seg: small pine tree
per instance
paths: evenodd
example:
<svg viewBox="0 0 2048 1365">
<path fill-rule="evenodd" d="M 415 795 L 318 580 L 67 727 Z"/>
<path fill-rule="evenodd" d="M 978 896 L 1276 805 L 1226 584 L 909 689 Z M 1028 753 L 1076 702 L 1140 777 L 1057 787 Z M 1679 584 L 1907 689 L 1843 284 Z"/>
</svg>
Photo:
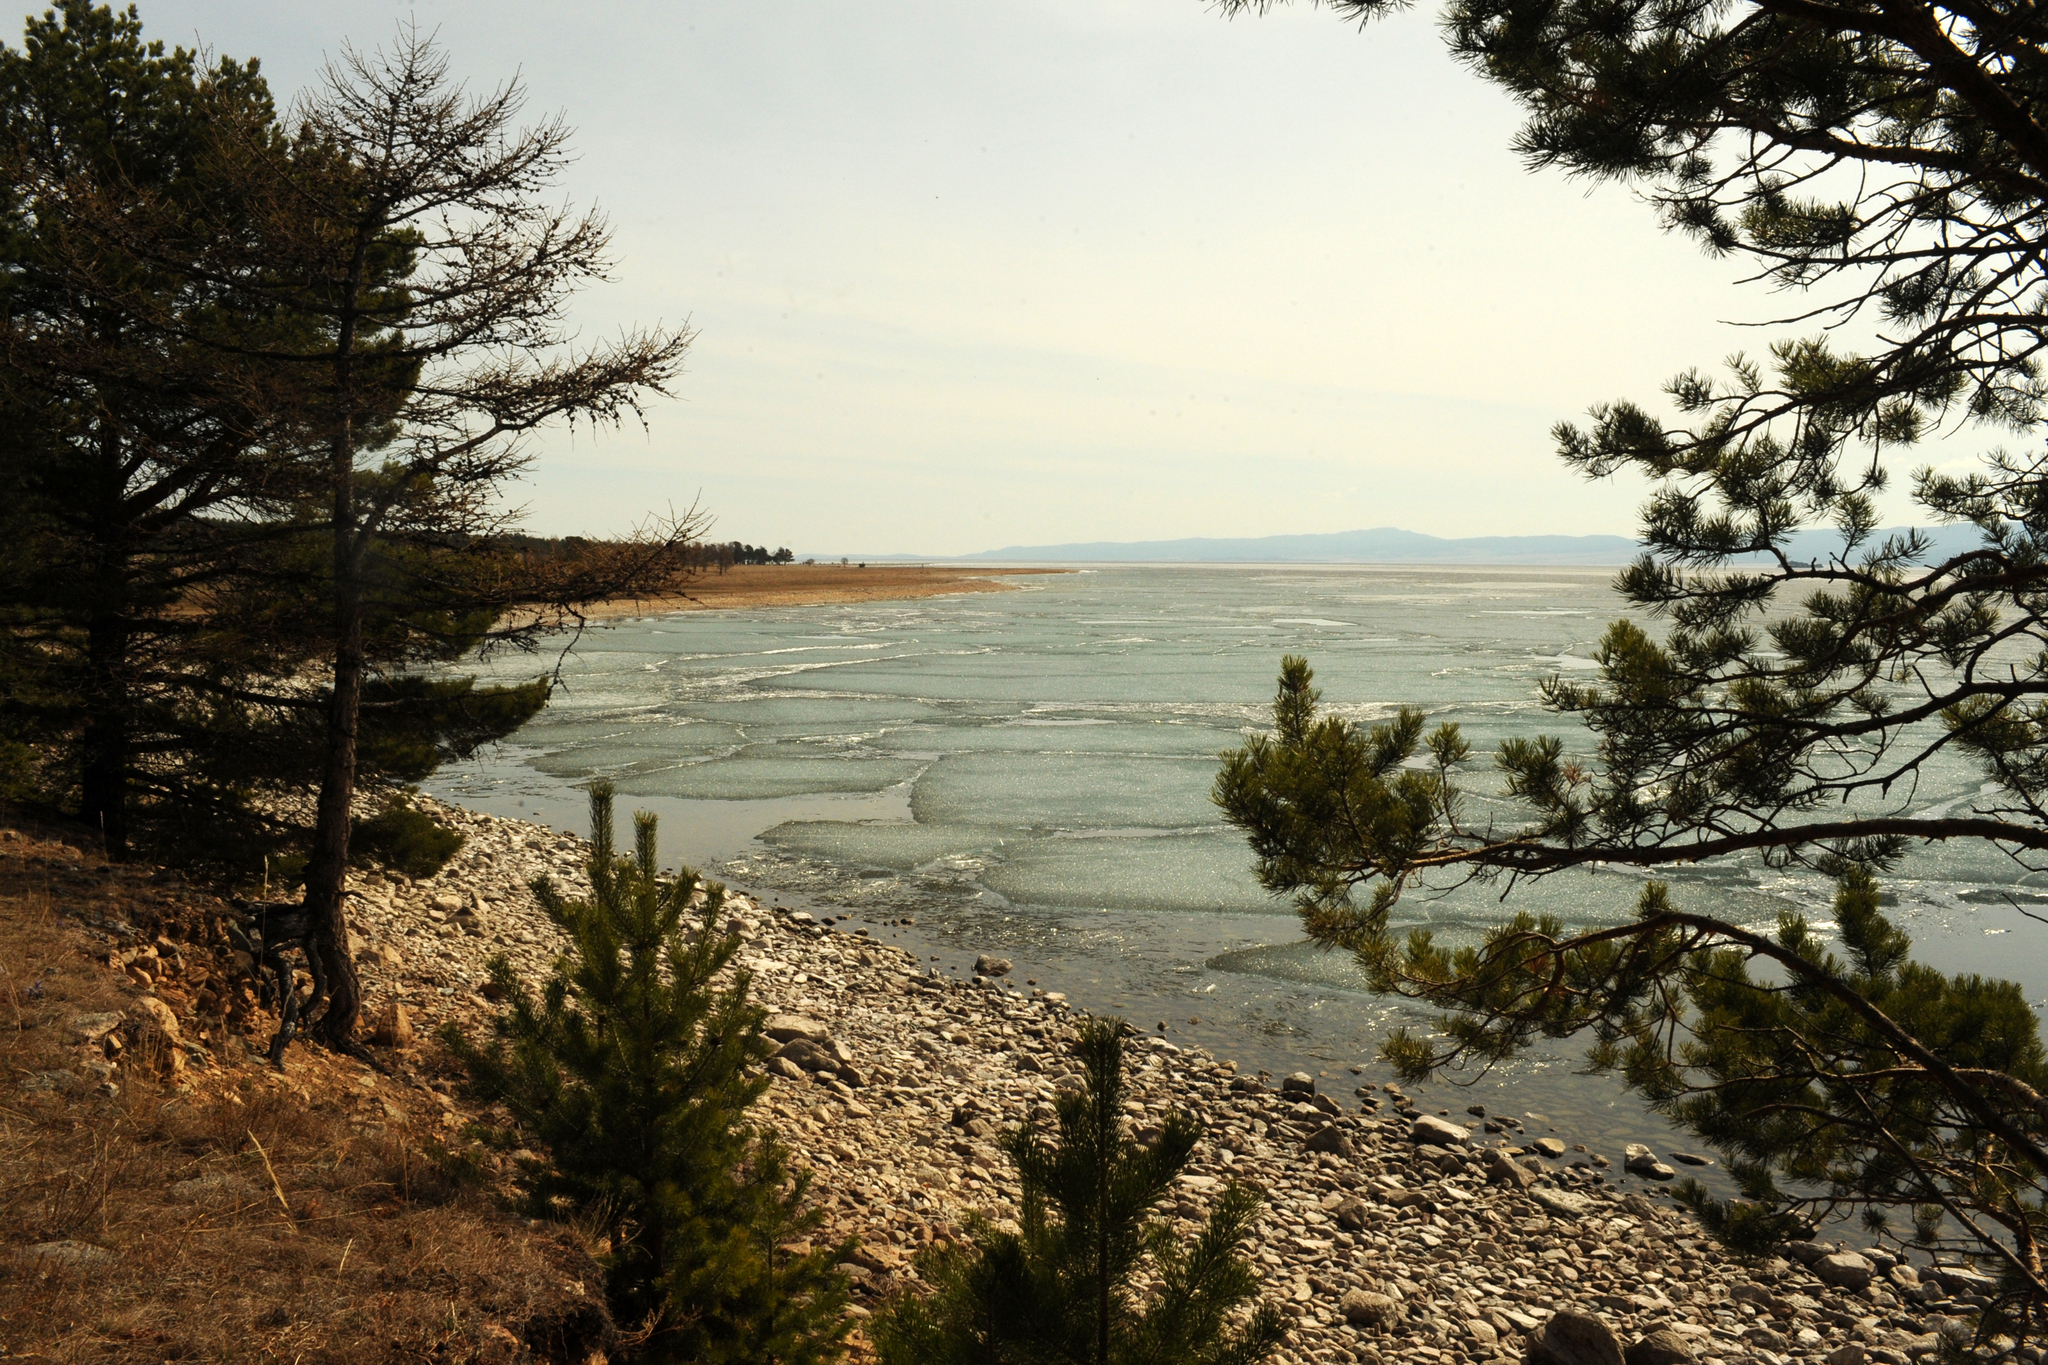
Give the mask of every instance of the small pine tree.
<svg viewBox="0 0 2048 1365">
<path fill-rule="evenodd" d="M 545 878 L 533 884 L 540 904 L 571 941 L 536 1000 L 502 956 L 492 963 L 492 978 L 508 1003 L 481 1046 L 450 1028 L 443 1037 L 468 1071 L 472 1097 L 509 1108 L 512 1122 L 483 1134 L 501 1148 L 532 1146 L 546 1156 L 524 1162 L 533 1206 L 544 1217 L 569 1211 L 598 1224 L 607 1239 L 608 1294 L 616 1317 L 645 1339 L 639 1354 L 647 1360 L 792 1365 L 833 1360 L 844 1351 L 846 1286 L 833 1267 L 852 1247 L 784 1250 L 817 1227 L 819 1215 L 805 1207 L 807 1178 L 791 1175 L 785 1148 L 744 1120 L 767 1084 L 757 1065 L 770 1051 L 744 970 L 719 981 L 741 942 L 717 928 L 725 892 L 685 869 L 666 881 L 658 875 L 655 817 L 639 813 L 635 856 L 616 856 L 612 844 L 612 790 L 602 783 L 592 787 L 591 899 L 566 901 Z M 693 931 L 685 923 L 701 889 Z"/>
<path fill-rule="evenodd" d="M 876 1320 L 875 1339 L 883 1365 L 1036 1365 L 1251 1365 L 1269 1355 L 1281 1337 L 1280 1319 L 1271 1306 L 1261 1306 L 1239 1325 L 1231 1317 L 1256 1296 L 1256 1279 L 1239 1251 L 1262 1200 L 1257 1189 L 1232 1182 L 1191 1249 L 1147 1212 L 1169 1191 L 1193 1151 L 1200 1129 L 1184 1115 L 1173 1113 L 1150 1151 L 1129 1140 L 1123 1129 L 1122 1020 L 1090 1019 L 1076 1047 L 1085 1073 L 1085 1087 L 1056 1101 L 1059 1142 L 1049 1144 L 1030 1123 L 1006 1134 L 1001 1144 L 1018 1170 L 1021 1187 L 1019 1228 L 1013 1233 L 976 1219 L 971 1250 L 943 1250 L 927 1256 L 919 1268 L 934 1292 L 900 1297 Z"/>
</svg>

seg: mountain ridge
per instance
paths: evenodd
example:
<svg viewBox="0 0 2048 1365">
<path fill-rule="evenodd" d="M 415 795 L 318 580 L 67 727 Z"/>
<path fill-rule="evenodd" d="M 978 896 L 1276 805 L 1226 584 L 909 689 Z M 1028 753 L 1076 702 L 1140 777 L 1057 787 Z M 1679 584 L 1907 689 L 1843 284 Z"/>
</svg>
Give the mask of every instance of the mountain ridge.
<svg viewBox="0 0 2048 1365">
<path fill-rule="evenodd" d="M 1630 562 L 1642 551 L 1639 541 L 1614 535 L 1537 535 L 1446 538 L 1389 526 L 1342 532 L 1233 538 L 1201 537 L 1139 541 L 1100 541 L 1042 545 L 1018 545 L 944 558 L 949 563 L 1313 563 L 1460 564 L 1506 566 L 1618 566 Z M 1833 530 L 1817 529 L 1797 532 L 1787 547 L 1795 559 L 1824 559 L 1841 550 L 1841 537 Z M 1931 555 L 1944 556 L 1977 546 L 1980 535 L 1972 525 L 1919 528 L 1929 539 Z M 1893 527 L 1877 533 L 1868 544 L 1915 528 Z"/>
</svg>

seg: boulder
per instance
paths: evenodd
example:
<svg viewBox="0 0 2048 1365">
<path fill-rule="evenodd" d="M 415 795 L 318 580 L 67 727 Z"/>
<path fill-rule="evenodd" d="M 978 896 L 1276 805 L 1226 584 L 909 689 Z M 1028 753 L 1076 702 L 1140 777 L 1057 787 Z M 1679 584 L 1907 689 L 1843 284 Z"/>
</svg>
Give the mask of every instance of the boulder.
<svg viewBox="0 0 2048 1365">
<path fill-rule="evenodd" d="M 1352 1232 L 1358 1232 L 1365 1228 L 1370 1218 L 1369 1207 L 1362 1199 L 1349 1198 L 1336 1205 L 1331 1211 L 1340 1228 Z"/>
<path fill-rule="evenodd" d="M 163 1000 L 150 996 L 145 996 L 138 999 L 128 1012 L 130 1019 L 134 1021 L 140 1030 L 146 1032 L 153 1028 L 160 1031 L 174 1043 L 180 1040 L 180 1026 L 176 1014 Z"/>
<path fill-rule="evenodd" d="M 1547 1158 L 1554 1159 L 1561 1158 L 1567 1150 L 1566 1145 L 1560 1139 L 1552 1138 L 1541 1138 L 1536 1140 L 1531 1144 L 1535 1151 Z"/>
<path fill-rule="evenodd" d="M 977 956 L 974 966 L 975 973 L 986 977 L 998 977 L 1008 974 L 1014 966 L 1010 960 L 990 955 Z"/>
<path fill-rule="evenodd" d="M 1695 1358 L 1684 1336 L 1669 1328 L 1660 1328 L 1630 1345 L 1624 1353 L 1625 1365 L 1689 1365 Z"/>
<path fill-rule="evenodd" d="M 805 1016 L 786 1014 L 770 1015 L 763 1026 L 765 1034 L 777 1043 L 788 1043 L 799 1038 L 823 1043 L 830 1034 L 825 1025 Z"/>
<path fill-rule="evenodd" d="M 1931 1267 L 1922 1278 L 1935 1278 L 1944 1289 L 1953 1294 L 1965 1293 L 1987 1295 L 1995 1291 L 1998 1282 L 1992 1277 L 1953 1266 Z"/>
<path fill-rule="evenodd" d="M 157 1074 L 174 1079 L 182 1074 L 186 1061 L 176 1014 L 167 1003 L 154 997 L 144 996 L 129 1011 L 129 1021 L 122 1031 L 134 1060 Z"/>
<path fill-rule="evenodd" d="M 123 1021 L 123 1015 L 117 1012 L 78 1014 L 69 1023 L 75 1041 L 86 1043 L 98 1043 L 105 1039 L 107 1035 L 119 1028 Z"/>
<path fill-rule="evenodd" d="M 1310 1097 L 1316 1093 L 1316 1083 L 1314 1078 L 1305 1072 L 1296 1072 L 1285 1077 L 1280 1087 L 1282 1095 Z"/>
<path fill-rule="evenodd" d="M 1533 1183 L 1534 1175 L 1518 1164 L 1499 1148 L 1488 1149 L 1485 1158 L 1488 1184 L 1519 1190 L 1526 1189 Z"/>
<path fill-rule="evenodd" d="M 1305 1149 L 1309 1152 L 1349 1157 L 1353 1150 L 1351 1142 L 1341 1129 L 1332 1124 L 1323 1126 L 1305 1141 Z"/>
<path fill-rule="evenodd" d="M 777 1058 L 785 1059 L 808 1072 L 837 1069 L 838 1063 L 828 1050 L 809 1038 L 798 1037 L 786 1042 L 772 1055 Z"/>
<path fill-rule="evenodd" d="M 387 1010 L 378 1018 L 371 1032 L 370 1041 L 378 1045 L 394 1048 L 411 1047 L 415 1038 L 415 1032 L 410 1012 L 403 1003 L 393 1002 Z"/>
<path fill-rule="evenodd" d="M 1642 1177 L 1663 1181 L 1673 1179 L 1676 1173 L 1673 1168 L 1657 1160 L 1655 1155 L 1648 1147 L 1641 1144 L 1628 1144 L 1625 1149 L 1624 1169 L 1629 1173 Z"/>
<path fill-rule="evenodd" d="M 1602 1320 L 1594 1316 L 1565 1309 L 1555 1314 L 1545 1326 L 1538 1343 L 1537 1357 L 1554 1365 L 1625 1365 L 1625 1356 L 1618 1338 Z"/>
<path fill-rule="evenodd" d="M 1822 1357 L 1823 1365 L 1865 1365 L 1868 1357 L 1865 1347 L 1858 1343 L 1850 1342 L 1839 1347 Z"/>
<path fill-rule="evenodd" d="M 1867 1287 L 1875 1275 L 1875 1267 L 1867 1258 L 1853 1251 L 1841 1251 L 1819 1257 L 1810 1267 L 1815 1275 L 1829 1285 L 1855 1292 Z"/>
<path fill-rule="evenodd" d="M 1462 1146 L 1468 1143 L 1471 1137 L 1470 1130 L 1431 1115 L 1421 1115 L 1414 1120 L 1410 1133 L 1411 1140 L 1420 1145 L 1447 1146 Z"/>
<path fill-rule="evenodd" d="M 1355 1326 L 1380 1326 L 1392 1320 L 1399 1314 L 1398 1302 L 1386 1294 L 1355 1288 L 1345 1291 L 1338 1306 L 1348 1324 Z"/>
<path fill-rule="evenodd" d="M 1810 1241 L 1792 1241 L 1783 1245 L 1780 1249 L 1785 1257 L 1806 1266 L 1810 1266 L 1829 1253 L 1829 1248 L 1821 1244 Z"/>
</svg>

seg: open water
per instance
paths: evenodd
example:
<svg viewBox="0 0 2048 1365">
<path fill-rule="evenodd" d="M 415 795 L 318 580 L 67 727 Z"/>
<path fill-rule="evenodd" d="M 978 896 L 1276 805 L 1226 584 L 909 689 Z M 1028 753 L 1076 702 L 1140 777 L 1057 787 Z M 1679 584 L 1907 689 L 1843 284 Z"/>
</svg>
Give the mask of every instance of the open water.
<svg viewBox="0 0 2048 1365">
<path fill-rule="evenodd" d="M 663 853 L 772 900 L 843 916 L 957 974 L 981 951 L 1013 958 L 1017 985 L 1030 981 L 1258 1069 L 1322 1072 L 1341 1095 L 1353 1065 L 1386 1080 L 1374 1049 L 1392 1024 L 1426 1022 L 1411 1007 L 1369 996 L 1349 959 L 1306 945 L 1291 912 L 1255 885 L 1244 841 L 1208 802 L 1218 754 L 1266 723 L 1281 655 L 1308 654 L 1331 709 L 1369 723 L 1408 703 L 1462 725 L 1478 756 L 1470 779 L 1483 815 L 1492 774 L 1484 758 L 1505 735 L 1580 734 L 1536 704 L 1541 679 L 1590 669 L 1596 638 L 1623 610 L 1606 569 L 1118 566 L 1018 581 L 1016 590 L 905 602 L 710 612 L 626 621 L 583 634 L 563 661 L 556 701 L 509 744 L 437 775 L 427 788 L 442 798 L 587 834 L 584 781 L 603 775 L 618 784 L 621 807 L 658 813 Z M 2021 979 L 2034 997 L 2048 996 L 2048 953 L 2028 907 L 2048 902 L 2048 885 L 1982 848 L 1935 848 L 1918 854 L 1889 886 L 1922 956 L 1948 968 Z M 1618 1157 L 1621 1142 L 1680 1145 L 1612 1082 L 1578 1075 L 1579 1053 L 1567 1044 L 1422 1096 L 1452 1113 L 1480 1103 Z M 1560 874 L 1513 890 L 1468 886 L 1437 897 L 1411 893 L 1400 914 L 1458 941 L 1514 909 L 1553 910 L 1584 924 L 1626 917 L 1646 877 L 1610 870 Z M 1661 871 L 1679 900 L 1768 928 L 1788 906 L 1826 923 L 1829 886 L 1752 863 Z M 1942 760 L 1929 766 L 1905 801 L 1917 810 L 1968 801 L 1981 786 L 1973 772 Z M 483 673 L 512 678 L 554 665 L 554 657 L 497 659 Z"/>
</svg>

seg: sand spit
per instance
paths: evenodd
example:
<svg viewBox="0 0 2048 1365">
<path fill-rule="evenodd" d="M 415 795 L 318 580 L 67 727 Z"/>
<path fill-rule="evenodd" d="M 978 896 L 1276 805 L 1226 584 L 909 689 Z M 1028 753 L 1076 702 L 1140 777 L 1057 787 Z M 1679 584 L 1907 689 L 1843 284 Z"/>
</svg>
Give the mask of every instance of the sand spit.
<svg viewBox="0 0 2048 1365">
<path fill-rule="evenodd" d="M 1002 581 L 1007 578 L 1072 572 L 1065 569 L 1011 568 L 952 568 L 923 565 L 825 565 L 734 565 L 722 573 L 709 571 L 692 583 L 684 597 L 609 602 L 587 612 L 592 621 L 707 610 L 793 607 L 915 599 L 956 594 L 1014 590 L 1019 584 Z"/>
</svg>

